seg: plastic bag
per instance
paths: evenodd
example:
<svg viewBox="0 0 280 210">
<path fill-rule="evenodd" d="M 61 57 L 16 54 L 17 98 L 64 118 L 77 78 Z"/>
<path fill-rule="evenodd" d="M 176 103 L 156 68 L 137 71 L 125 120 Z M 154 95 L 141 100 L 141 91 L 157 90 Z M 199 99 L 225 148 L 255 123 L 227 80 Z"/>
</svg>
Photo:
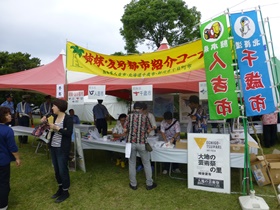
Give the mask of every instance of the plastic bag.
<svg viewBox="0 0 280 210">
<path fill-rule="evenodd" d="M 50 129 L 49 124 L 48 126 L 47 122 L 44 122 L 40 124 L 41 125 L 36 126 L 32 132 L 32 136 L 33 135 L 37 137 L 40 137 L 45 131 Z"/>
</svg>

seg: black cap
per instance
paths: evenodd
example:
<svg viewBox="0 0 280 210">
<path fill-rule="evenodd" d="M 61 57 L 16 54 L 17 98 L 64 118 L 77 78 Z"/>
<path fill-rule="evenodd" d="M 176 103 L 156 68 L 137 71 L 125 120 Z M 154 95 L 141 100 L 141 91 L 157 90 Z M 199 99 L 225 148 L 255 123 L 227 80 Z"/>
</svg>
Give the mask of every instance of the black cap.
<svg viewBox="0 0 280 210">
<path fill-rule="evenodd" d="M 14 96 L 10 93 L 8 94 L 7 95 L 6 93 L 5 98 L 12 98 Z"/>
<path fill-rule="evenodd" d="M 136 103 L 135 101 L 133 108 L 136 109 L 143 109 L 143 104 L 142 103 L 137 101 Z"/>
</svg>

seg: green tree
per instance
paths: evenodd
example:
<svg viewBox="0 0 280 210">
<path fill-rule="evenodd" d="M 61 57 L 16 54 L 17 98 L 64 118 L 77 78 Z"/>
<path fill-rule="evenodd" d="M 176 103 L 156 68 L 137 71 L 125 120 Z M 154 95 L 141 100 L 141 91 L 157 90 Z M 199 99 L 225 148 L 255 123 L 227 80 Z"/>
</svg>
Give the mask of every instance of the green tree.
<svg viewBox="0 0 280 210">
<path fill-rule="evenodd" d="M 189 8 L 183 0 L 133 0 L 125 6 L 125 11 L 121 19 L 123 26 L 120 30 L 120 32 L 124 39 L 126 44 L 125 49 L 128 53 L 137 53 L 137 44 L 142 44 L 146 41 L 147 45 L 153 49 L 160 46 L 161 41 L 165 37 L 171 46 L 174 46 L 189 42 L 200 37 L 199 24 L 201 18 L 201 14 L 195 7 Z"/>
<path fill-rule="evenodd" d="M 125 56 L 126 54 L 120 51 L 121 52 L 116 52 L 110 55 L 117 56 Z"/>
<path fill-rule="evenodd" d="M 22 71 L 31 69 L 40 66 L 41 60 L 38 58 L 31 58 L 31 55 L 27 53 L 15 52 L 17 53 L 10 53 L 6 51 L 4 52 L 0 52 L 0 75 L 3 75 Z M 14 100 L 15 104 L 16 104 L 21 101 L 21 96 L 27 94 L 31 95 L 31 103 L 33 103 L 37 105 L 41 103 L 44 99 L 44 96 L 37 93 L 29 93 L 28 91 L 22 90 L 20 91 L 16 90 L 12 90 L 6 91 L 0 90 L 0 104 L 6 100 L 5 95 L 8 93 L 12 93 L 14 97 Z"/>
<path fill-rule="evenodd" d="M 31 69 L 36 67 L 40 66 L 41 60 L 38 58 L 31 58 L 31 55 L 27 53 L 23 53 L 19 52 L 16 53 L 0 52 L 0 75 L 1 75 L 18 72 L 25 70 Z"/>
</svg>

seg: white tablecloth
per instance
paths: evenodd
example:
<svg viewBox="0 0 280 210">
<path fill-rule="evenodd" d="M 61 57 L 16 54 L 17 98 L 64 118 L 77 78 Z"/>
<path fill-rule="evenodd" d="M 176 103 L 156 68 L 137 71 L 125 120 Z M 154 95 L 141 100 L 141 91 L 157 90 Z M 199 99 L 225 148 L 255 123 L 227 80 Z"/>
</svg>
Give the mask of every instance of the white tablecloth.
<svg viewBox="0 0 280 210">
<path fill-rule="evenodd" d="M 154 148 L 152 152 L 151 153 L 151 160 L 154 162 L 163 162 L 182 163 L 187 164 L 188 162 L 188 150 L 184 149 L 179 149 L 175 148 L 171 149 L 163 148 Z M 230 156 L 230 166 L 233 168 L 244 168 L 244 154 L 242 153 L 231 153 Z"/>
<path fill-rule="evenodd" d="M 151 153 L 151 161 L 156 162 L 165 162 L 182 163 L 187 164 L 188 162 L 188 150 L 184 149 L 180 149 L 174 148 L 170 149 L 166 148 L 153 148 L 153 150 Z M 92 140 L 82 139 L 82 145 L 83 149 L 94 149 L 112 151 L 116 152 L 125 153 L 125 142 L 121 142 L 117 141 L 115 142 L 109 141 L 105 141 L 101 138 L 98 140 Z M 232 168 L 244 168 L 244 154 L 242 153 L 231 153 L 230 156 L 230 163 Z"/>
<path fill-rule="evenodd" d="M 124 142 L 114 141 L 116 142 L 110 141 L 103 141 L 103 138 L 100 138 L 100 140 L 90 140 L 81 138 L 82 144 L 82 148 L 85 149 L 94 149 L 103 150 L 112 151 L 116 152 L 125 153 L 125 142 L 123 141 Z"/>
<path fill-rule="evenodd" d="M 33 132 L 34 128 L 21 126 L 12 126 L 14 127 L 10 127 L 13 129 L 14 133 L 15 136 L 24 135 L 32 135 L 32 130 Z"/>
</svg>

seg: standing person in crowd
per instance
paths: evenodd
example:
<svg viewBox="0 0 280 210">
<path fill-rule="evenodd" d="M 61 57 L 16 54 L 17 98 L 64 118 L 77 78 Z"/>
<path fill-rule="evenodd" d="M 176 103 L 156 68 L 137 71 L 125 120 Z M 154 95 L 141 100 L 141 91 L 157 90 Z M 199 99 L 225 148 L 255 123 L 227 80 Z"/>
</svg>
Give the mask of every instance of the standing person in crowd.
<svg viewBox="0 0 280 210">
<path fill-rule="evenodd" d="M 193 131 L 195 133 L 207 133 L 207 116 L 205 111 L 203 108 L 199 103 L 199 97 L 195 95 L 191 95 L 189 99 L 189 105 L 191 109 L 192 110 L 193 110 L 190 116 L 192 120 L 195 120 L 195 123 Z"/>
<path fill-rule="evenodd" d="M 114 128 L 112 129 L 113 141 L 119 140 L 121 141 L 125 141 L 126 137 L 127 134 L 124 131 L 125 127 L 124 127 L 127 115 L 123 113 L 119 115 L 118 120 Z M 123 157 L 118 157 L 116 163 L 117 167 L 119 165 L 121 165 L 122 168 L 125 168 L 125 162 Z"/>
<path fill-rule="evenodd" d="M 23 95 L 22 98 L 22 102 L 18 103 L 17 105 L 16 112 L 16 116 L 18 120 L 18 125 L 28 127 L 30 127 L 30 122 L 32 126 L 33 125 L 32 110 L 30 106 L 29 99 L 30 101 L 30 95 Z M 19 142 L 23 144 L 27 144 L 28 142 L 28 136 L 18 136 Z"/>
<path fill-rule="evenodd" d="M 7 122 L 7 126 L 8 125 L 14 126 L 15 124 L 15 112 L 13 98 L 12 94 L 7 94 L 5 95 L 6 101 L 1 104 L 1 106 L 6 107 L 8 107 L 10 110 L 11 115 L 12 119 L 10 122 Z"/>
<path fill-rule="evenodd" d="M 104 101 L 99 99 L 97 104 L 93 107 L 93 111 L 94 123 L 95 124 L 97 128 L 99 133 L 102 133 L 103 136 L 107 135 L 107 131 L 108 127 L 107 122 L 107 118 L 109 117 L 109 113 L 106 107 L 102 104 L 103 102 Z"/>
<path fill-rule="evenodd" d="M 18 152 L 18 148 L 15 142 L 13 129 L 6 125 L 4 125 L 12 120 L 12 118 L 10 113 L 10 109 L 7 107 L 0 107 L 0 209 L 2 210 L 6 210 L 8 207 L 8 200 L 10 189 L 10 162 L 12 161 L 16 161 L 16 165 L 20 167 L 21 161 Z"/>
<path fill-rule="evenodd" d="M 69 110 L 69 115 L 72 116 L 73 120 L 73 123 L 76 124 L 80 124 L 80 120 L 78 116 L 76 115 L 75 114 L 74 110 L 72 109 Z"/>
<path fill-rule="evenodd" d="M 49 143 L 52 160 L 52 163 L 54 167 L 55 175 L 58 185 L 58 191 L 50 198 L 56 199 L 55 202 L 58 203 L 62 202 L 68 198 L 69 194 L 68 190 L 70 186 L 70 179 L 68 165 L 68 160 L 71 147 L 71 136 L 73 132 L 73 121 L 72 117 L 66 114 L 65 112 L 68 106 L 67 101 L 59 99 L 56 99 L 53 103 L 52 112 L 53 110 L 54 122 L 49 122 L 51 133 L 51 138 Z M 43 122 L 47 120 L 46 115 L 40 120 Z"/>
<path fill-rule="evenodd" d="M 143 114 L 147 115 L 148 117 L 151 128 L 151 130 L 149 134 L 147 135 L 151 136 L 155 136 L 155 131 L 157 128 L 156 121 L 154 115 L 150 112 L 148 111 L 148 107 L 146 103 L 143 103 Z M 143 165 L 140 158 L 138 158 L 139 160 L 139 165 L 137 167 L 136 171 L 139 172 L 143 170 Z M 152 171 L 153 169 L 153 164 L 152 166 Z"/>
<path fill-rule="evenodd" d="M 276 112 L 268 114 L 266 114 L 262 115 L 263 131 L 264 146 L 267 148 L 274 146 L 277 141 L 278 136 L 277 135 L 277 129 L 278 113 Z"/>
<path fill-rule="evenodd" d="M 143 114 L 147 115 L 150 123 L 151 129 L 150 134 L 149 132 L 149 136 L 153 136 L 155 135 L 155 131 L 157 128 L 156 119 L 155 121 L 155 117 L 150 111 L 149 113 L 148 107 L 146 103 L 143 103 Z"/>
<path fill-rule="evenodd" d="M 176 144 L 176 140 L 180 140 L 180 132 L 181 130 L 179 121 L 175 119 L 170 111 L 168 111 L 164 113 L 164 119 L 161 123 L 161 133 L 162 137 L 165 142 L 165 143 Z M 172 171 L 175 173 L 181 173 L 181 172 L 178 166 L 178 163 L 173 163 L 172 166 Z M 168 171 L 170 166 L 170 163 L 164 163 L 164 165 L 163 174 L 167 174 Z"/>
<path fill-rule="evenodd" d="M 133 113 L 129 114 L 126 119 L 125 126 L 125 131 L 127 134 L 127 142 L 131 143 L 131 154 L 129 160 L 129 177 L 130 181 L 129 185 L 132 190 L 137 190 L 136 169 L 136 163 L 137 151 L 141 158 L 143 164 L 146 177 L 146 189 L 151 190 L 157 186 L 157 184 L 153 182 L 152 175 L 151 165 L 150 160 L 150 156 L 149 152 L 145 148 L 145 144 L 147 140 L 148 133 L 150 132 L 151 128 L 147 115 L 142 114 L 143 105 L 139 102 L 136 102 L 133 107 L 134 109 Z"/>
<path fill-rule="evenodd" d="M 191 95 L 189 98 L 187 107 L 186 111 L 188 116 L 187 117 L 188 126 L 187 127 L 187 133 L 189 133 L 193 132 L 193 125 L 192 121 L 195 119 L 195 115 L 199 104 L 199 98 L 195 95 Z"/>
<path fill-rule="evenodd" d="M 49 95 L 45 96 L 45 102 L 43 102 L 40 106 L 40 114 L 41 118 L 44 116 L 46 116 L 50 114 L 52 114 L 52 108 L 51 97 L 52 96 Z"/>
</svg>

